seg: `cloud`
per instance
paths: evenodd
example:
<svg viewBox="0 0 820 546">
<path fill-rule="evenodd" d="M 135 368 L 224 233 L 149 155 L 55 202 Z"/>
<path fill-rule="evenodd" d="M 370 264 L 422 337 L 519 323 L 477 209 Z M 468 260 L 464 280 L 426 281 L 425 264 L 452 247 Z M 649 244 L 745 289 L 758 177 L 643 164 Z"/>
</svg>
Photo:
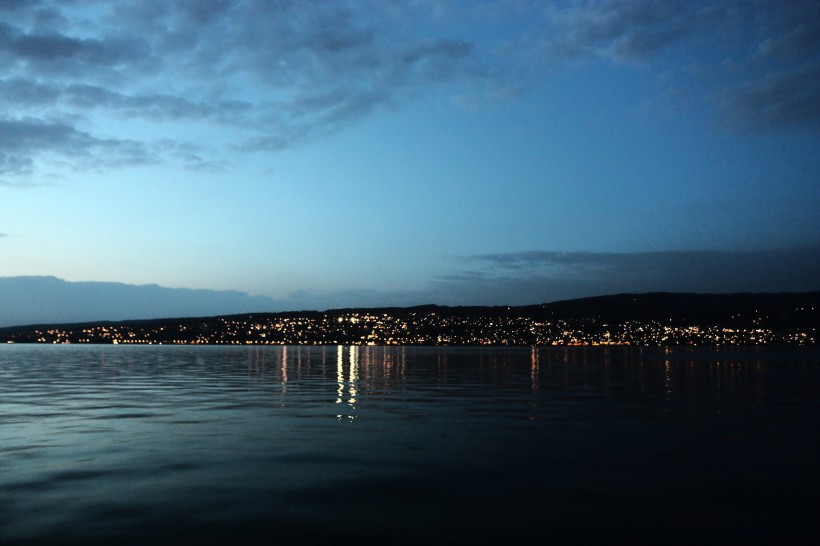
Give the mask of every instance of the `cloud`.
<svg viewBox="0 0 820 546">
<path fill-rule="evenodd" d="M 32 158 L 44 152 L 72 158 L 79 164 L 87 168 L 95 168 L 99 166 L 116 166 L 149 163 L 153 161 L 152 155 L 143 143 L 133 140 L 95 137 L 68 124 L 57 122 L 48 122 L 35 119 L 0 119 L 0 175 L 15 175 L 29 173 L 34 163 Z"/>
<path fill-rule="evenodd" d="M 0 150 L 0 175 L 7 174 L 15 176 L 30 173 L 33 167 L 33 160 L 29 157 L 22 157 L 5 153 Z"/>
<path fill-rule="evenodd" d="M 568 58 L 596 55 L 610 56 L 630 60 L 645 60 L 659 53 L 667 46 L 685 37 L 695 15 L 682 3 L 639 0 L 631 2 L 573 2 L 547 7 L 547 24 L 551 31 L 542 36 L 544 51 L 549 57 Z"/>
<path fill-rule="evenodd" d="M 31 7 L 38 4 L 40 2 L 37 0 L 4 0 L 0 5 L 0 11 L 14 11 L 20 9 L 24 7 Z"/>
<path fill-rule="evenodd" d="M 21 78 L 13 78 L 15 79 L 0 80 L 0 100 L 5 108 L 26 107 L 49 105 L 59 98 L 60 92 L 57 87 Z"/>
<path fill-rule="evenodd" d="M 326 291 L 298 291 L 281 301 L 286 309 L 321 309 L 347 307 L 407 306 L 433 303 L 447 305 L 528 305 L 598 295 L 656 292 L 721 293 L 752 292 L 806 292 L 820 289 L 820 244 L 785 249 L 735 252 L 698 250 L 688 251 L 617 253 L 536 251 L 468 256 L 453 259 L 461 267 L 433 279 L 421 289 L 396 291 L 360 290 Z"/>
<path fill-rule="evenodd" d="M 820 126 L 820 62 L 810 62 L 791 71 L 784 71 L 768 75 L 761 80 L 747 85 L 738 92 L 734 92 L 724 103 L 724 114 L 737 125 L 747 129 L 758 130 L 779 127 L 802 126 L 816 128 Z"/>
<path fill-rule="evenodd" d="M 5 3 L 0 15 L 0 118 L 4 118 L 6 136 L 19 139 L 2 145 L 4 177 L 23 177 L 36 172 L 48 156 L 56 153 L 82 169 L 90 165 L 85 159 L 92 149 L 132 147 L 130 154 L 164 148 L 120 124 L 123 134 L 107 134 L 100 123 L 110 116 L 154 125 L 159 133 L 168 121 L 190 123 L 193 136 L 197 126 L 217 124 L 226 128 L 209 151 L 209 161 L 183 161 L 183 165 L 198 169 L 224 164 L 232 151 L 265 152 L 288 148 L 340 130 L 384 106 L 400 103 L 418 87 L 483 77 L 472 44 L 448 36 L 421 39 L 415 35 L 419 19 L 408 30 L 405 12 L 387 4 L 354 2 L 314 3 L 283 3 L 258 0 L 171 2 L 156 0 L 123 1 L 114 3 L 74 2 Z M 163 141 L 175 140 L 175 148 L 197 148 L 196 137 L 174 136 Z M 180 153 L 155 156 L 154 161 L 178 161 Z M 37 130 L 36 143 L 25 136 Z"/>
<path fill-rule="evenodd" d="M 535 251 L 512 253 L 473 255 L 460 259 L 472 269 L 455 275 L 440 277 L 437 282 L 442 291 L 461 297 L 471 297 L 478 302 L 505 300 L 510 303 L 532 303 L 592 295 L 655 291 L 712 293 L 727 292 L 745 292 L 810 291 L 820 289 L 820 243 L 796 248 L 754 251 L 673 251 L 616 253 Z"/>
<path fill-rule="evenodd" d="M 103 67 L 117 67 L 125 63 L 133 62 L 146 53 L 145 44 L 138 40 L 109 37 L 104 40 L 92 38 L 80 38 L 65 35 L 55 29 L 51 29 L 41 33 L 30 33 L 10 24 L 0 22 L 0 58 L 5 57 L 12 60 L 15 65 L 49 73 L 61 74 L 70 71 Z"/>
<path fill-rule="evenodd" d="M 647 0 L 498 3 L 414 3 L 369 1 L 275 2 L 264 0 L 214 0 L 206 1 L 124 0 L 113 2 L 43 0 L 38 2 L 7 1 L 0 4 L 0 118 L 6 124 L 30 124 L 40 135 L 37 141 L 25 140 L 26 128 L 19 126 L 4 136 L 21 139 L 0 145 L 0 173 L 8 183 L 32 177 L 56 154 L 76 169 L 116 167 L 131 162 L 175 162 L 193 169 L 220 168 L 234 153 L 268 153 L 297 146 L 339 132 L 385 108 L 398 108 L 435 88 L 447 87 L 457 103 L 468 105 L 541 85 L 559 69 L 590 58 L 612 61 L 628 71 L 635 65 L 649 65 L 663 70 L 668 86 L 688 90 L 696 107 L 711 109 L 731 126 L 743 130 L 765 131 L 820 127 L 818 68 L 820 61 L 820 4 L 812 0 L 783 2 L 719 0 L 676 2 Z M 206 161 L 185 159 L 180 153 L 163 153 L 170 141 L 173 149 L 185 148 Z M 113 161 L 88 161 L 89 156 L 100 159 L 105 148 L 115 151 Z M 204 144 L 197 140 L 205 133 L 218 135 Z M 162 141 L 150 141 L 149 134 L 164 134 Z"/>
<path fill-rule="evenodd" d="M 700 2 L 671 2 L 652 0 L 636 0 L 628 2 L 570 2 L 546 7 L 544 30 L 529 37 L 528 47 L 534 49 L 542 64 L 555 65 L 568 60 L 603 58 L 617 62 L 654 65 L 663 70 L 665 78 L 695 97 L 695 102 L 712 109 L 733 127 L 742 130 L 781 130 L 785 128 L 820 128 L 820 85 L 816 76 L 820 61 L 820 3 L 813 0 L 738 2 L 727 0 Z"/>
<path fill-rule="evenodd" d="M 216 122 L 240 126 L 248 122 L 244 115 L 254 107 L 250 102 L 237 100 L 193 101 L 186 98 L 169 94 L 140 93 L 136 94 L 126 94 L 105 87 L 80 83 L 63 86 L 19 78 L 11 78 L 4 80 L 0 79 L 0 104 L 10 109 L 48 106 L 66 112 L 83 112 L 87 114 L 95 112 L 102 112 L 123 118 L 139 118 L 157 121 L 180 120 Z"/>
</svg>

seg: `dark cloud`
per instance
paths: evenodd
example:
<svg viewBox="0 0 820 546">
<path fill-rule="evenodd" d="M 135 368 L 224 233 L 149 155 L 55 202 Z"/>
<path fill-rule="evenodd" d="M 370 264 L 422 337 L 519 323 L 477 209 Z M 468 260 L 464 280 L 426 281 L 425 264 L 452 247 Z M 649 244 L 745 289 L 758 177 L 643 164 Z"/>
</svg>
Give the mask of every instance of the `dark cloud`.
<svg viewBox="0 0 820 546">
<path fill-rule="evenodd" d="M 685 251 L 614 253 L 537 251 L 479 255 L 462 258 L 466 264 L 484 266 L 479 272 L 468 271 L 464 274 L 439 278 L 438 282 L 443 292 L 469 297 L 478 302 L 505 301 L 520 303 L 566 299 L 585 295 L 656 291 L 687 292 L 738 292 L 807 291 L 820 289 L 820 244 L 786 249 L 738 252 L 716 251 Z"/>
<path fill-rule="evenodd" d="M 44 36 L 36 36 L 24 35 L 8 41 L 7 46 L 12 52 L 16 53 L 25 58 L 40 60 L 51 60 L 69 57 L 73 56 L 83 49 L 84 45 L 81 41 L 68 38 L 62 35 Z"/>
<path fill-rule="evenodd" d="M 60 90 L 54 86 L 20 78 L 15 78 L 6 80 L 0 80 L 0 101 L 9 108 L 20 107 L 50 105 L 60 97 Z"/>
<path fill-rule="evenodd" d="M 661 52 L 664 48 L 685 37 L 690 31 L 695 15 L 684 2 L 662 2 L 651 0 L 637 0 L 629 2 L 573 2 L 549 7 L 547 21 L 548 31 L 540 35 L 545 54 L 551 58 L 569 58 L 596 55 L 614 56 L 629 60 L 645 60 Z"/>
<path fill-rule="evenodd" d="M 33 119 L 0 119 L 0 175 L 15 175 L 27 172 L 32 168 L 33 162 L 31 158 L 44 152 L 72 158 L 87 168 L 98 166 L 118 166 L 126 164 L 139 164 L 150 163 L 154 161 L 152 154 L 140 141 L 108 138 L 97 138 L 66 123 L 44 121 Z"/>
<path fill-rule="evenodd" d="M 224 16 L 228 13 L 236 2 L 229 0 L 182 0 L 176 4 L 181 14 L 193 21 L 200 24 L 206 23 Z"/>
<path fill-rule="evenodd" d="M 65 88 L 61 94 L 66 104 L 83 109 L 106 109 L 127 117 L 139 117 L 164 120 L 169 119 L 177 120 L 182 119 L 209 119 L 223 115 L 228 116 L 237 111 L 236 104 L 228 104 L 224 103 L 212 105 L 200 102 L 194 102 L 182 97 L 162 94 L 128 95 L 97 86 L 81 84 L 74 84 Z"/>
<path fill-rule="evenodd" d="M 145 45 L 138 40 L 110 37 L 106 39 L 78 38 L 65 35 L 57 31 L 50 31 L 46 33 L 28 33 L 16 27 L 0 22 L 0 54 L 12 59 L 19 65 L 30 69 L 62 72 L 84 68 L 97 69 L 104 66 L 110 66 L 131 61 L 146 52 Z"/>
<path fill-rule="evenodd" d="M 30 8 L 35 6 L 40 3 L 38 0 L 3 0 L 0 4 L 0 11 L 13 11 L 18 10 L 24 8 Z"/>
<path fill-rule="evenodd" d="M 157 120 L 189 120 L 198 121 L 205 120 L 237 125 L 248 122 L 243 115 L 254 107 L 250 102 L 235 100 L 222 100 L 211 103 L 201 101 L 195 102 L 182 97 L 168 94 L 124 94 L 102 86 L 83 84 L 70 84 L 63 87 L 19 78 L 0 80 L 0 103 L 10 107 L 47 106 L 87 112 L 98 110 L 127 118 L 141 118 Z"/>
<path fill-rule="evenodd" d="M 171 140 L 165 140 L 158 143 L 164 154 L 170 158 L 181 163 L 187 168 L 194 171 L 205 172 L 218 172 L 223 171 L 232 164 L 226 160 L 209 158 L 212 154 L 207 150 L 202 149 L 201 147 Z"/>
<path fill-rule="evenodd" d="M 820 127 L 820 61 L 808 63 L 793 70 L 770 74 L 757 81 L 748 84 L 738 91 L 731 92 L 724 102 L 724 112 L 736 125 L 753 130 L 786 127 L 802 126 L 816 128 Z"/>
<path fill-rule="evenodd" d="M 615 45 L 614 52 L 616 55 L 631 59 L 643 60 L 651 57 L 659 53 L 666 47 L 686 35 L 686 28 L 680 25 L 680 27 L 660 29 L 652 32 L 632 34 L 623 38 Z"/>
<path fill-rule="evenodd" d="M 373 30 L 359 29 L 349 29 L 339 28 L 333 25 L 327 25 L 317 33 L 307 38 L 304 43 L 307 48 L 317 51 L 323 51 L 331 53 L 339 53 L 351 50 L 369 47 L 373 44 L 374 38 Z"/>
<path fill-rule="evenodd" d="M 0 175 L 6 175 L 17 176 L 29 173 L 32 171 L 33 165 L 33 160 L 29 157 L 22 157 L 15 155 L 13 155 L 0 151 Z M 4 184 L 1 180 L 0 184 Z"/>
<path fill-rule="evenodd" d="M 404 306 L 434 303 L 449 305 L 525 305 L 598 295 L 660 291 L 698 293 L 769 292 L 785 291 L 798 292 L 817 290 L 820 286 L 820 244 L 777 250 L 737 252 L 700 251 L 613 253 L 538 251 L 470 256 L 457 259 L 465 266 L 462 270 L 439 276 L 422 289 L 397 291 L 357 290 L 329 292 L 314 292 L 302 291 L 291 294 L 283 303 L 287 309 L 323 309 L 341 307 L 398 305 Z"/>
<path fill-rule="evenodd" d="M 473 50 L 473 46 L 467 42 L 450 40 L 442 40 L 434 43 L 422 45 L 407 52 L 402 55 L 402 61 L 407 64 L 416 64 L 422 62 L 438 59 L 456 59 L 469 56 Z"/>
<path fill-rule="evenodd" d="M 534 41 L 544 62 L 553 64 L 568 59 L 600 57 L 623 62 L 653 63 L 664 69 L 664 77 L 698 97 L 697 103 L 710 105 L 734 127 L 744 130 L 776 130 L 799 127 L 820 128 L 820 80 L 817 76 L 820 59 L 820 3 L 813 0 L 796 0 L 788 2 L 716 0 L 701 2 L 673 2 L 653 0 L 635 0 L 628 2 L 571 2 L 548 8 L 545 28 Z"/>
</svg>

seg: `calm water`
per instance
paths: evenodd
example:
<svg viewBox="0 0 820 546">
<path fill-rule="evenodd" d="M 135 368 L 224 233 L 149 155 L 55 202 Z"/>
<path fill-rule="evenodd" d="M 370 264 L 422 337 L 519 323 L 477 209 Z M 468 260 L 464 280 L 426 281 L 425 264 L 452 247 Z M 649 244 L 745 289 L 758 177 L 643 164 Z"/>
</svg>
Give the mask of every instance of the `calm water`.
<svg viewBox="0 0 820 546">
<path fill-rule="evenodd" d="M 532 540 L 556 544 L 627 540 L 632 543 L 814 543 L 820 534 L 820 350 L 686 350 L 402 348 L 234 348 L 230 347 L 0 346 L 0 540 L 2 544 L 336 543 L 472 544 Z"/>
</svg>

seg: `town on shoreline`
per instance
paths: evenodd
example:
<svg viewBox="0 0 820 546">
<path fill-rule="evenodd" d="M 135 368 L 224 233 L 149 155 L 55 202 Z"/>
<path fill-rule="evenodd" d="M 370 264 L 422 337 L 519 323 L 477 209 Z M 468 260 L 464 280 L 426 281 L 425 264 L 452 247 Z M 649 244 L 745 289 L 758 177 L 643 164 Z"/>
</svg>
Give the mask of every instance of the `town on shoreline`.
<svg viewBox="0 0 820 546">
<path fill-rule="evenodd" d="M 18 326 L 0 329 L 0 343 L 23 343 L 277 345 L 393 345 L 511 346 L 629 345 L 646 346 L 675 345 L 813 345 L 817 343 L 817 326 L 820 321 L 820 291 L 801 294 L 623 294 L 520 307 L 448 307 L 432 305 L 402 308 L 346 309 L 274 313 L 253 313 L 227 316 L 84 323 L 78 324 Z"/>
</svg>

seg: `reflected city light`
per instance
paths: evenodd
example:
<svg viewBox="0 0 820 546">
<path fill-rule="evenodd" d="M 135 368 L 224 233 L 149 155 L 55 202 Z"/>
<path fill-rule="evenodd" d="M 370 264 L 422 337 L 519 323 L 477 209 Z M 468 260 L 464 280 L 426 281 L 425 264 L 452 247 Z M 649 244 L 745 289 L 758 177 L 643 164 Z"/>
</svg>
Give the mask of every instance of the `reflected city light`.
<svg viewBox="0 0 820 546">
<path fill-rule="evenodd" d="M 356 396 L 357 393 L 356 388 L 356 384 L 358 377 L 358 356 L 359 346 L 351 346 L 349 349 L 350 365 L 349 382 L 348 386 L 349 390 L 349 396 L 348 403 L 353 410 L 355 410 Z"/>
<path fill-rule="evenodd" d="M 281 380 L 283 384 L 287 383 L 288 379 L 287 375 L 288 355 L 288 347 L 284 346 L 282 350 L 281 369 Z"/>
<path fill-rule="evenodd" d="M 337 395 L 336 404 L 340 404 L 343 402 L 344 386 L 344 365 L 343 354 L 344 348 L 341 346 L 337 346 Z M 341 418 L 341 415 L 337 416 Z"/>
<path fill-rule="evenodd" d="M 336 404 L 340 405 L 345 403 L 345 391 L 347 391 L 347 404 L 350 412 L 356 410 L 357 394 L 359 347 L 355 346 L 348 347 L 348 353 L 349 367 L 347 375 L 347 382 L 345 379 L 345 362 L 344 353 L 345 347 L 341 346 L 337 346 L 337 391 Z M 347 420 L 353 420 L 357 417 L 352 414 L 337 413 L 337 419 L 340 420 L 347 418 Z"/>
<path fill-rule="evenodd" d="M 539 360 L 539 356 L 537 347 L 531 347 L 531 378 L 532 390 L 537 391 L 538 389 L 538 382 Z"/>
<path fill-rule="evenodd" d="M 542 416 L 543 396 L 549 391 L 567 397 L 568 388 L 582 387 L 586 396 L 615 397 L 620 389 L 628 396 L 645 396 L 647 392 L 656 392 L 665 412 L 675 412 L 675 404 L 693 396 L 708 396 L 717 399 L 736 399 L 750 394 L 766 401 L 768 388 L 762 381 L 767 364 L 759 359 L 748 361 L 733 357 L 735 348 L 716 359 L 697 359 L 698 348 L 552 348 L 530 347 L 526 350 L 502 351 L 491 349 L 417 349 L 404 347 L 353 346 L 335 345 L 335 364 L 332 347 L 287 346 L 250 349 L 234 355 L 236 365 L 255 382 L 250 386 L 258 391 L 272 385 L 281 408 L 290 405 L 312 378 L 321 377 L 325 388 L 321 398 L 336 405 L 329 413 L 346 422 L 356 420 L 374 398 L 398 400 L 411 392 L 414 377 L 419 377 L 419 369 L 407 367 L 413 353 L 424 354 L 431 367 L 435 383 L 445 388 L 458 379 L 467 370 L 477 370 L 488 385 L 502 385 L 516 367 L 524 374 L 524 385 L 531 394 L 527 399 L 532 420 Z M 195 361 L 199 366 L 204 364 L 203 355 L 196 355 Z M 686 352 L 692 352 L 693 359 L 681 358 Z"/>
</svg>

